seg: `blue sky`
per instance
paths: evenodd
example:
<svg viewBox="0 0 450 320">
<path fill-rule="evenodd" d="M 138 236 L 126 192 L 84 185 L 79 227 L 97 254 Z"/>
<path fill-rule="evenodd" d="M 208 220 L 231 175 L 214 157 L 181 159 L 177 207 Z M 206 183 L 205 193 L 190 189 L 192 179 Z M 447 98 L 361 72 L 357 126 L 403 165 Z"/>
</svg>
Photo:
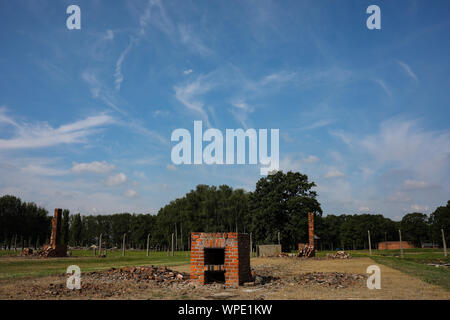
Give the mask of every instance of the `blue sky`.
<svg viewBox="0 0 450 320">
<path fill-rule="evenodd" d="M 380 213 L 395 219 L 414 211 L 429 213 L 449 200 L 450 190 L 450 63 L 450 2 L 442 1 L 150 1 L 6 1 L 0 3 L 0 194 L 13 194 L 49 208 L 62 207 L 88 214 L 123 212 L 155 212 L 171 200 L 180 197 L 198 184 L 227 185 L 252 191 L 260 175 L 259 165 L 173 165 L 170 156 L 174 143 L 169 140 L 175 128 L 192 130 L 195 119 L 222 131 L 228 128 L 280 129 L 280 169 L 300 171 L 316 182 L 320 201 L 325 214 Z M 68 30 L 66 9 L 72 3 L 81 7 L 81 30 Z M 366 8 L 375 3 L 381 8 L 381 30 L 368 30 Z"/>
</svg>

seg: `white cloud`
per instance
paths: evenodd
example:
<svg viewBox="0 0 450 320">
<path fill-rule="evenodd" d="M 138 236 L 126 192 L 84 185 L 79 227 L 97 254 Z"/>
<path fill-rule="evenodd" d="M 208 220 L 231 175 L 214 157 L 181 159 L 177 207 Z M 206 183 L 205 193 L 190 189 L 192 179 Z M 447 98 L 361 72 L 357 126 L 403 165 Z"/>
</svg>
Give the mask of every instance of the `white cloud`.
<svg viewBox="0 0 450 320">
<path fill-rule="evenodd" d="M 118 173 L 118 174 L 111 176 L 107 179 L 106 184 L 109 186 L 116 186 L 120 185 L 124 183 L 128 180 L 126 175 L 123 173 Z"/>
<path fill-rule="evenodd" d="M 401 192 L 396 192 L 396 193 L 387 197 L 387 201 L 392 202 L 409 202 L 413 199 L 410 196 L 405 193 Z"/>
<path fill-rule="evenodd" d="M 88 163 L 78 163 L 74 162 L 73 164 L 72 171 L 76 173 L 88 172 L 99 173 L 107 173 L 115 169 L 115 165 L 111 164 L 109 164 L 105 161 L 100 162 L 96 161 Z"/>
<path fill-rule="evenodd" d="M 204 103 L 199 99 L 201 95 L 203 95 L 212 89 L 214 85 L 211 81 L 208 81 L 208 77 L 200 76 L 195 80 L 184 85 L 176 86 L 174 87 L 176 100 L 178 100 L 186 107 L 190 110 L 198 113 L 202 116 L 208 127 L 211 126 L 207 112 L 204 109 Z"/>
<path fill-rule="evenodd" d="M 104 38 L 106 40 L 113 40 L 114 38 L 114 32 L 112 30 L 108 29 L 106 32 L 106 34 Z"/>
<path fill-rule="evenodd" d="M 176 171 L 177 169 L 177 167 L 176 166 L 172 164 L 169 164 L 166 166 L 167 170 L 172 171 Z"/>
<path fill-rule="evenodd" d="M 323 176 L 328 179 L 329 178 L 335 178 L 344 177 L 345 175 L 340 171 L 336 169 L 331 169 Z"/>
<path fill-rule="evenodd" d="M 180 40 L 189 50 L 200 55 L 205 56 L 212 55 L 213 51 L 205 45 L 198 35 L 192 30 L 192 27 L 185 25 L 179 25 L 178 28 Z"/>
<path fill-rule="evenodd" d="M 116 90 L 120 90 L 124 77 L 122 73 L 122 65 L 126 57 L 135 43 L 132 39 L 130 42 L 123 52 L 122 52 L 117 61 L 114 75 L 115 81 L 115 86 Z"/>
<path fill-rule="evenodd" d="M 125 191 L 124 195 L 129 198 L 137 198 L 139 196 L 138 192 L 132 189 L 129 189 Z"/>
<path fill-rule="evenodd" d="M 336 121 L 333 119 L 323 119 L 315 122 L 310 125 L 303 128 L 303 130 L 310 130 L 320 128 L 327 126 L 331 124 Z"/>
<path fill-rule="evenodd" d="M 185 69 L 183 73 L 186 75 L 188 75 L 192 73 L 194 71 L 191 69 L 187 69 L 186 71 Z"/>
<path fill-rule="evenodd" d="M 40 176 L 58 176 L 65 175 L 69 172 L 67 170 L 63 170 L 52 168 L 46 167 L 42 165 L 36 164 L 29 164 L 21 169 L 22 172 L 28 174 Z"/>
<path fill-rule="evenodd" d="M 405 63 L 401 61 L 397 60 L 397 62 L 404 70 L 410 77 L 416 81 L 418 81 L 418 79 L 414 72 L 412 70 L 410 66 Z"/>
<path fill-rule="evenodd" d="M 25 123 L 18 123 L 11 118 L 5 115 L 4 110 L 0 110 L 0 122 L 6 123 L 12 125 L 15 130 L 15 135 L 9 139 L 0 139 L 0 149 L 14 149 L 37 148 L 48 147 L 61 144 L 82 143 L 86 142 L 87 137 L 97 132 L 97 128 L 114 122 L 110 116 L 103 114 L 86 118 L 86 119 L 74 122 L 55 128 L 51 127 L 48 123 L 37 123 L 33 124 Z"/>
<path fill-rule="evenodd" d="M 378 79 L 374 79 L 375 82 L 385 91 L 388 96 L 392 96 L 391 92 L 384 80 Z"/>
<path fill-rule="evenodd" d="M 90 91 L 93 97 L 102 101 L 109 107 L 118 112 L 123 114 L 124 112 L 116 105 L 118 104 L 117 99 L 112 91 L 106 87 L 97 77 L 97 76 L 94 72 L 89 70 L 85 70 L 81 75 L 82 79 L 89 85 Z"/>
<path fill-rule="evenodd" d="M 141 171 L 135 171 L 134 170 L 133 175 L 136 177 L 140 179 L 147 179 L 147 177 L 145 173 Z"/>
<path fill-rule="evenodd" d="M 153 112 L 153 116 L 156 118 L 157 117 L 166 117 L 170 114 L 169 111 L 165 110 L 156 110 Z"/>
<path fill-rule="evenodd" d="M 239 101 L 232 103 L 233 108 L 230 111 L 238 122 L 241 124 L 244 129 L 248 128 L 247 124 L 248 114 L 252 112 L 253 112 L 253 108 L 243 101 Z"/>
<path fill-rule="evenodd" d="M 294 79 L 297 73 L 293 72 L 280 71 L 280 72 L 267 75 L 261 81 L 261 85 L 266 85 L 276 83 L 281 83 L 288 82 Z"/>
<path fill-rule="evenodd" d="M 436 185 L 423 181 L 407 179 L 407 180 L 404 181 L 403 186 L 404 188 L 408 190 L 421 189 L 427 189 L 436 187 Z"/>
<path fill-rule="evenodd" d="M 343 133 L 333 133 L 350 146 L 359 152 L 368 153 L 379 167 L 388 165 L 392 167 L 410 172 L 418 181 L 423 180 L 427 180 L 438 181 L 443 178 L 443 173 L 447 172 L 450 168 L 450 131 L 426 131 L 418 127 L 416 121 L 404 121 L 392 119 L 381 124 L 379 133 L 374 134 L 363 137 L 356 137 Z"/>
<path fill-rule="evenodd" d="M 319 159 L 318 157 L 313 155 L 309 155 L 308 157 L 302 159 L 303 162 L 310 163 L 314 163 L 320 160 Z"/>
<path fill-rule="evenodd" d="M 423 206 L 415 204 L 410 206 L 410 209 L 417 212 L 427 212 L 429 211 L 429 207 L 427 206 Z"/>
<path fill-rule="evenodd" d="M 359 212 L 368 212 L 372 210 L 368 207 L 364 206 L 360 207 L 358 209 Z"/>
</svg>

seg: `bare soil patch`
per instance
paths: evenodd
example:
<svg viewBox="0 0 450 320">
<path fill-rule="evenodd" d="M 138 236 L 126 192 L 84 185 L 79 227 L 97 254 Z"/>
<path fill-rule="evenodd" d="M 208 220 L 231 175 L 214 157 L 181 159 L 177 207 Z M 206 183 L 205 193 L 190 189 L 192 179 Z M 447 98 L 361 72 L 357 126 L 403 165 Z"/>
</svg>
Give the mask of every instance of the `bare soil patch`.
<svg viewBox="0 0 450 320">
<path fill-rule="evenodd" d="M 256 275 L 254 284 L 231 289 L 217 283 L 203 286 L 199 286 L 188 279 L 189 265 L 181 265 L 171 269 L 163 267 L 134 267 L 92 272 L 82 274 L 82 290 L 70 290 L 66 288 L 67 275 L 38 278 L 26 278 L 18 280 L 0 280 L 0 299 L 251 299 L 409 299 L 450 299 L 450 292 L 390 268 L 381 265 L 382 290 L 369 290 L 366 286 L 366 267 L 377 263 L 368 258 L 336 259 L 256 258 L 252 260 L 252 268 Z"/>
</svg>

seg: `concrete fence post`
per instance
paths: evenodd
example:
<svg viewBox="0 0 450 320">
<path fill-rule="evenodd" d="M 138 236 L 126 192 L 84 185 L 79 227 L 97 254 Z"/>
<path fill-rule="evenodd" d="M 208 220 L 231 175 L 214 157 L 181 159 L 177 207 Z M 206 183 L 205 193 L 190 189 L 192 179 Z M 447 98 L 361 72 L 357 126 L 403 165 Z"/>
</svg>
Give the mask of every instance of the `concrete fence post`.
<svg viewBox="0 0 450 320">
<path fill-rule="evenodd" d="M 370 234 L 370 230 L 368 230 L 368 238 L 369 252 L 370 256 L 372 256 L 371 241 Z"/>
<path fill-rule="evenodd" d="M 400 248 L 400 252 L 402 259 L 403 257 L 403 253 L 402 240 L 401 231 L 399 228 L 399 232 Z"/>
<path fill-rule="evenodd" d="M 150 233 L 147 235 L 147 248 L 146 255 L 148 258 L 149 254 L 149 247 Z"/>
<path fill-rule="evenodd" d="M 98 254 L 101 255 L 102 247 L 102 234 L 101 232 L 99 239 L 99 250 Z"/>
<path fill-rule="evenodd" d="M 126 233 L 123 234 L 123 239 L 122 252 L 122 256 L 125 256 L 125 252 L 126 248 L 125 249 L 126 241 Z"/>
<path fill-rule="evenodd" d="M 444 252 L 444 256 L 447 257 L 447 250 L 445 236 L 444 231 L 445 230 L 441 229 L 442 237 Z"/>
<path fill-rule="evenodd" d="M 171 244 L 171 255 L 173 258 L 174 254 L 174 233 L 172 233 Z"/>
</svg>

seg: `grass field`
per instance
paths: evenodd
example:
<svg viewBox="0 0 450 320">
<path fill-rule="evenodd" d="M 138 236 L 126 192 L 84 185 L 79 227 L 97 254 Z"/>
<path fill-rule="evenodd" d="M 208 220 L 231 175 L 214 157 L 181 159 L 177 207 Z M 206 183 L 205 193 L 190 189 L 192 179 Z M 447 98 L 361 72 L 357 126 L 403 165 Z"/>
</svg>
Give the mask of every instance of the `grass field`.
<svg viewBox="0 0 450 320">
<path fill-rule="evenodd" d="M 404 256 L 400 258 L 400 250 L 372 250 L 372 255 L 371 257 L 368 250 L 363 250 L 347 251 L 354 257 L 369 257 L 377 263 L 385 265 L 409 275 L 417 277 L 429 283 L 438 285 L 450 291 L 450 269 L 447 267 L 438 267 L 427 265 L 429 263 L 450 263 L 450 256 L 444 257 L 443 249 L 423 249 L 417 248 L 415 249 L 404 249 Z M 326 256 L 327 253 L 334 253 L 329 251 L 324 251 L 322 252 L 318 252 L 318 256 Z"/>
<path fill-rule="evenodd" d="M 69 265 L 78 265 L 83 272 L 106 269 L 114 267 L 149 265 L 158 265 L 175 266 L 189 263 L 189 252 L 176 252 L 174 257 L 168 256 L 166 252 L 152 252 L 148 258 L 145 251 L 127 251 L 126 256 L 122 258 L 120 250 L 109 251 L 106 258 L 94 257 L 91 250 L 73 250 L 71 258 L 54 258 L 50 259 L 24 258 L 18 257 L 18 252 L 0 250 L 0 279 L 9 279 L 29 277 L 40 277 L 64 273 Z M 430 266 L 426 263 L 450 263 L 450 257 L 444 257 L 442 250 L 436 249 L 404 249 L 404 258 L 400 258 L 400 250 L 372 250 L 372 257 L 367 250 L 347 251 L 354 257 L 369 257 L 376 262 L 400 271 L 406 274 L 417 277 L 429 283 L 438 285 L 450 291 L 450 268 Z M 317 253 L 317 257 L 324 257 L 328 253 L 336 253 L 332 251 L 322 251 Z"/>
<path fill-rule="evenodd" d="M 25 258 L 14 256 L 18 253 L 11 252 L 7 255 L 3 254 L 0 260 L 0 279 L 6 279 L 30 277 L 39 277 L 65 273 L 68 266 L 73 265 L 78 265 L 83 272 L 128 266 L 155 265 L 161 265 L 172 266 L 189 263 L 189 256 L 188 252 L 175 252 L 174 257 L 168 256 L 166 252 L 153 252 L 147 257 L 145 251 L 128 251 L 124 257 L 121 256 L 121 251 L 108 251 L 107 258 L 102 258 L 94 257 L 92 251 L 86 250 L 76 250 L 72 252 L 72 257 L 43 259 L 35 258 Z"/>
</svg>

